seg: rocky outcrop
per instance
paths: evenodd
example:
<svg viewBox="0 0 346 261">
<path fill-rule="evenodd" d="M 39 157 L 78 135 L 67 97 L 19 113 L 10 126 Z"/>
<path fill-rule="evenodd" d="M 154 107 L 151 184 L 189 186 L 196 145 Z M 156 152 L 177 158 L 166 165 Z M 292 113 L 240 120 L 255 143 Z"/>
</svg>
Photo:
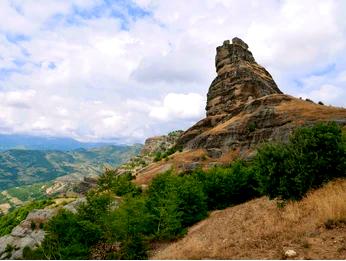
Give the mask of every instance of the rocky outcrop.
<svg viewBox="0 0 346 261">
<path fill-rule="evenodd" d="M 240 156 L 245 157 L 251 156 L 256 146 L 263 142 L 276 140 L 286 142 L 290 134 L 297 126 L 313 124 L 320 121 L 334 121 L 342 126 L 346 125 L 346 109 L 316 104 L 289 96 L 282 93 L 269 73 L 261 66 L 257 64 L 252 54 L 248 49 L 248 45 L 238 38 L 233 38 L 232 43 L 225 41 L 222 46 L 217 47 L 215 63 L 217 75 L 211 84 L 207 96 L 206 117 L 197 123 L 181 135 L 177 143 L 187 150 L 205 149 L 210 158 L 218 158 L 231 151 L 236 151 Z"/>
<path fill-rule="evenodd" d="M 45 232 L 42 225 L 58 213 L 58 210 L 62 208 L 70 211 L 76 213 L 78 208 L 82 203 L 86 202 L 86 198 L 79 198 L 63 206 L 59 205 L 53 208 L 49 206 L 43 209 L 34 210 L 28 214 L 25 220 L 23 220 L 20 224 L 13 228 L 10 234 L 0 237 L 0 259 L 22 259 L 23 251 L 24 247 L 35 248 L 40 245 L 43 241 L 45 237 Z"/>
<path fill-rule="evenodd" d="M 213 81 L 209 89 L 207 96 L 207 107 L 206 105 L 207 116 L 219 116 L 220 119 L 224 116 L 230 116 L 237 113 L 238 107 L 248 101 L 271 94 L 282 93 L 279 89 L 269 73 L 261 66 L 257 64 L 252 54 L 248 49 L 248 45 L 238 38 L 234 38 L 231 45 L 229 41 L 225 41 L 222 46 L 217 47 L 217 52 L 215 61 L 217 76 Z"/>
<path fill-rule="evenodd" d="M 184 131 L 178 130 L 177 131 L 173 131 L 171 132 L 167 135 L 157 136 L 146 139 L 145 143 L 141 151 L 141 155 L 148 155 L 153 154 L 159 152 L 164 152 L 174 146 L 175 146 L 177 140 L 183 132 Z"/>
<path fill-rule="evenodd" d="M 157 136 L 146 139 L 145 143 L 142 149 L 140 154 L 132 158 L 127 162 L 116 168 L 117 174 L 129 173 L 134 176 L 141 172 L 150 170 L 150 166 L 152 163 L 161 159 L 161 157 L 166 159 L 169 155 L 173 154 L 178 149 L 176 146 L 176 142 L 183 132 L 183 131 L 179 130 L 168 133 L 167 135 Z"/>
<path fill-rule="evenodd" d="M 45 234 L 44 230 L 40 229 L 39 224 L 45 223 L 48 219 L 55 215 L 56 211 L 52 209 L 43 209 L 39 210 L 35 210 L 29 214 L 25 220 L 24 220 L 17 226 L 12 230 L 11 234 L 1 237 L 0 238 L 0 259 L 21 259 L 24 247 L 28 247 L 33 248 L 39 245 L 43 241 Z"/>
</svg>

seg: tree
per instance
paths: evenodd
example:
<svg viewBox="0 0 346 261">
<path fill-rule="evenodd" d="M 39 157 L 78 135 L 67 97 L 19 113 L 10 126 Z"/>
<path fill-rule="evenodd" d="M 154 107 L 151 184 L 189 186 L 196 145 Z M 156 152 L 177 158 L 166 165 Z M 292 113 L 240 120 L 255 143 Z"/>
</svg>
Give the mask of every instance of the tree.
<svg viewBox="0 0 346 261">
<path fill-rule="evenodd" d="M 120 174 L 118 173 L 114 170 L 106 169 L 104 173 L 100 176 L 98 182 L 98 186 L 101 191 L 110 191 L 119 196 L 122 196 L 127 194 L 138 195 L 141 193 L 141 189 L 133 183 L 132 182 L 132 175 L 129 173 Z"/>
<path fill-rule="evenodd" d="M 150 232 L 150 222 L 152 217 L 147 208 L 145 198 L 126 196 L 122 203 L 119 206 L 110 216 L 109 221 L 109 235 L 108 240 L 121 242 L 121 251 L 112 255 L 111 258 L 124 259 L 143 259 L 147 258 L 147 246 L 145 238 Z"/>
<path fill-rule="evenodd" d="M 47 234 L 40 248 L 36 250 L 36 253 L 42 253 L 48 259 L 88 259 L 89 255 L 89 250 L 92 245 L 97 243 L 100 239 L 102 234 L 100 227 L 87 220 L 80 220 L 78 216 L 69 211 L 62 209 L 59 213 L 48 222 L 46 228 Z"/>
<path fill-rule="evenodd" d="M 254 161 L 255 168 L 261 191 L 271 198 L 275 198 L 299 200 L 306 194 L 309 189 L 316 188 L 333 178 L 346 176 L 345 167 L 346 157 L 345 142 L 343 141 L 341 129 L 334 123 L 319 123 L 314 126 L 301 128 L 297 129 L 290 138 L 288 144 L 268 144 L 259 149 Z"/>
</svg>

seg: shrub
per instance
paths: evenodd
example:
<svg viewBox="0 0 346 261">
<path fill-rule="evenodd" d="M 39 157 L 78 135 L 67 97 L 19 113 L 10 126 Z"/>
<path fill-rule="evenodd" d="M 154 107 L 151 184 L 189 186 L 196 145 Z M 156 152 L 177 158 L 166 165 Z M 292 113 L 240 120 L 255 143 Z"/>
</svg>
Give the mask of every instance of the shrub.
<svg viewBox="0 0 346 261">
<path fill-rule="evenodd" d="M 151 212 L 154 216 L 155 223 L 154 227 L 157 227 L 157 232 L 159 238 L 173 238 L 185 232 L 184 228 L 197 222 L 207 216 L 207 209 L 206 196 L 204 192 L 202 183 L 193 176 L 178 176 L 174 175 L 170 172 L 167 172 L 156 177 L 149 186 L 148 195 L 148 205 Z"/>
<path fill-rule="evenodd" d="M 151 215 L 148 210 L 146 204 L 145 199 L 137 197 L 135 198 L 128 196 L 110 216 L 109 221 L 109 228 L 107 240 L 111 242 L 121 242 L 121 249 L 119 253 L 114 254 L 109 258 L 116 259 L 143 259 L 147 258 L 147 246 L 145 238 L 146 235 L 150 234 L 150 225 Z"/>
<path fill-rule="evenodd" d="M 30 247 L 26 246 L 23 250 L 23 259 L 26 260 L 38 260 L 47 259 L 44 254 L 42 249 L 40 246 L 38 249 L 32 250 Z"/>
<path fill-rule="evenodd" d="M 128 194 L 130 194 L 137 195 L 141 193 L 141 189 L 132 182 L 132 176 L 130 173 L 118 174 L 115 170 L 111 170 L 107 169 L 99 178 L 98 183 L 100 190 L 106 190 L 111 191 L 116 194 L 116 195 L 121 196 Z"/>
<path fill-rule="evenodd" d="M 30 227 L 31 225 L 31 230 L 35 230 L 36 229 L 36 225 L 34 221 L 31 221 Z"/>
<path fill-rule="evenodd" d="M 101 224 L 103 223 L 104 219 L 104 217 L 110 213 L 110 209 L 113 202 L 114 202 L 114 198 L 112 194 L 108 192 L 101 192 L 101 193 L 94 191 L 90 191 L 87 195 L 87 203 L 82 204 L 78 209 L 78 213 L 79 219 L 83 220 L 87 220 L 94 223 Z"/>
<path fill-rule="evenodd" d="M 179 205 L 180 201 L 178 196 L 177 185 L 177 177 L 172 175 L 171 172 L 167 172 L 158 176 L 152 180 L 148 190 L 148 194 L 147 205 L 150 212 L 153 216 L 150 227 L 152 228 L 151 234 L 154 234 L 156 238 L 161 239 L 172 239 L 176 237 L 182 233 L 183 229 L 181 221 L 182 213 L 179 209 Z"/>
<path fill-rule="evenodd" d="M 9 213 L 0 217 L 0 236 L 2 236 L 10 233 L 15 226 L 16 226 L 22 221 L 26 218 L 30 211 L 34 209 L 40 209 L 45 207 L 46 206 L 51 204 L 53 202 L 50 200 L 41 200 L 37 201 L 34 201 L 16 209 Z"/>
<path fill-rule="evenodd" d="M 160 161 L 162 158 L 161 152 L 159 150 L 157 153 L 156 151 L 154 158 L 154 162 Z"/>
<path fill-rule="evenodd" d="M 33 251 L 32 255 L 35 255 L 42 251 L 48 259 L 88 259 L 89 255 L 89 250 L 91 246 L 99 241 L 101 237 L 101 231 L 100 227 L 87 220 L 80 220 L 77 215 L 65 210 L 60 210 L 60 212 L 47 223 L 47 235 L 40 248 Z"/>
<path fill-rule="evenodd" d="M 181 222 L 183 227 L 189 226 L 201 220 L 207 216 L 207 199 L 203 189 L 203 184 L 192 176 L 184 176 L 182 177 L 178 177 L 177 182 L 177 189 L 179 201 L 178 210 L 182 212 L 181 218 Z"/>
<path fill-rule="evenodd" d="M 254 161 L 257 176 L 260 186 L 260 190 L 271 198 L 277 197 L 285 200 L 290 199 L 297 200 L 302 198 L 309 189 L 318 187 L 324 183 L 336 177 L 346 176 L 345 172 L 346 152 L 342 137 L 341 129 L 334 123 L 321 123 L 309 128 L 305 127 L 296 130 L 289 140 L 288 144 L 268 144 L 259 149 Z"/>
<path fill-rule="evenodd" d="M 254 132 L 256 130 L 257 126 L 255 122 L 251 122 L 251 124 L 250 122 L 247 128 L 249 132 Z"/>
<path fill-rule="evenodd" d="M 200 170 L 193 173 L 194 176 L 202 183 L 206 196 L 208 208 L 209 210 L 222 209 L 231 205 L 237 204 L 253 198 L 258 195 L 258 194 L 255 188 L 257 187 L 255 178 L 254 177 L 254 173 L 251 168 L 247 166 L 242 162 L 239 161 L 232 164 L 231 167 L 216 167 L 205 172 Z"/>
</svg>

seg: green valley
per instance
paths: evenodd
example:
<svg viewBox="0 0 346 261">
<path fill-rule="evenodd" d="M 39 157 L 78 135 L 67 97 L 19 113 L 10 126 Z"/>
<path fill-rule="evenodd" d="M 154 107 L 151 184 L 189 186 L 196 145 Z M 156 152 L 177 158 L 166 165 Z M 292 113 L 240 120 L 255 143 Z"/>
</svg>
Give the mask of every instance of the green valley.
<svg viewBox="0 0 346 261">
<path fill-rule="evenodd" d="M 61 151 L 26 150 L 11 150 L 0 152 L 0 190 L 32 184 L 40 182 L 47 182 L 59 177 L 72 174 L 84 176 L 97 175 L 106 167 L 114 167 L 129 160 L 133 156 L 138 154 L 142 145 L 124 146 L 115 146 L 113 145 L 96 148 L 86 149 L 79 149 L 65 152 Z"/>
</svg>

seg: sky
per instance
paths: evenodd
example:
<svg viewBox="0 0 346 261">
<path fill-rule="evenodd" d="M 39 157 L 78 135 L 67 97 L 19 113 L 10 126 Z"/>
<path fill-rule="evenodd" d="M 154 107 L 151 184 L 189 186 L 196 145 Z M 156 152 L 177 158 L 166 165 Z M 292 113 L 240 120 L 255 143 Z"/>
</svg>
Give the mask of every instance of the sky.
<svg viewBox="0 0 346 261">
<path fill-rule="evenodd" d="M 124 143 L 143 142 L 146 137 L 164 134 L 177 129 L 186 129 L 205 116 L 206 95 L 211 82 L 216 76 L 214 61 L 217 47 L 225 40 L 240 37 L 247 43 L 257 62 L 267 69 L 283 92 L 298 97 L 308 98 L 330 105 L 346 108 L 346 1 L 322 0 L 265 0 L 236 0 L 82 0 L 0 0 L 0 123 L 0 133 L 64 137 L 69 137 L 82 141 L 120 141 Z"/>
</svg>

